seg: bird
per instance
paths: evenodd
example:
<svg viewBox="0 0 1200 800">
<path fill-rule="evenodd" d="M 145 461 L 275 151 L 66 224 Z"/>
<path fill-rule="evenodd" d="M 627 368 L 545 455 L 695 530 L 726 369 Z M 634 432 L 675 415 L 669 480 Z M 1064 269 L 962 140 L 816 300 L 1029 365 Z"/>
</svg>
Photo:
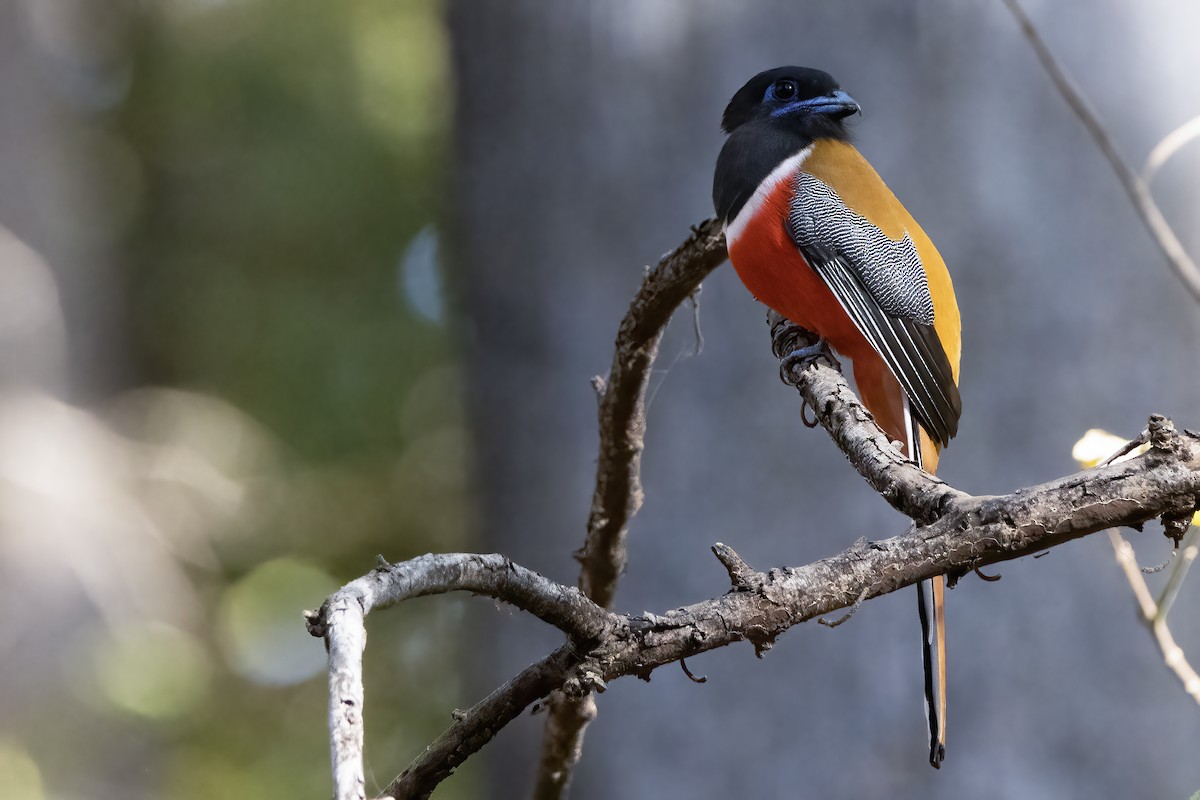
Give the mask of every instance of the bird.
<svg viewBox="0 0 1200 800">
<path fill-rule="evenodd" d="M 732 96 L 720 123 L 726 137 L 716 163 L 712 199 L 725 234 L 729 258 L 742 283 L 757 300 L 819 337 L 817 343 L 792 353 L 794 359 L 812 359 L 828 348 L 850 360 L 861 399 L 884 432 L 903 445 L 906 457 L 931 474 L 936 471 L 941 449 L 956 435 L 962 407 L 958 384 L 961 344 L 960 316 L 950 274 L 933 243 L 852 142 L 845 120 L 861 108 L 826 71 L 788 65 L 758 73 Z M 938 769 L 945 757 L 946 699 L 945 578 L 940 576 L 919 583 L 918 606 L 921 625 L 925 705 L 928 723 L 930 764 Z"/>
</svg>

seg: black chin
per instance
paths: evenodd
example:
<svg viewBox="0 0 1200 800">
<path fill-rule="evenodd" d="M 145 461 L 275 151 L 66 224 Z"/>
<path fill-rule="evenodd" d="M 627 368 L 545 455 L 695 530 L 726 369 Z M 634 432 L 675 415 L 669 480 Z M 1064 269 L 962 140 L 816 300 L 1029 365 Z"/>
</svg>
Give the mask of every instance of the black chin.
<svg viewBox="0 0 1200 800">
<path fill-rule="evenodd" d="M 731 222 L 760 184 L 781 161 L 820 139 L 849 141 L 851 136 L 840 120 L 855 112 L 857 108 L 840 106 L 822 113 L 811 113 L 786 117 L 774 117 L 764 114 L 738 125 L 730 135 L 720 153 L 714 177 L 713 198 L 716 211 L 724 223 Z"/>
<path fill-rule="evenodd" d="M 798 126 L 807 137 L 813 140 L 824 138 L 840 140 L 848 140 L 851 136 L 844 126 L 842 120 L 856 112 L 854 109 L 838 109 L 833 111 L 817 114 L 808 115 L 803 119 L 798 121 Z"/>
</svg>

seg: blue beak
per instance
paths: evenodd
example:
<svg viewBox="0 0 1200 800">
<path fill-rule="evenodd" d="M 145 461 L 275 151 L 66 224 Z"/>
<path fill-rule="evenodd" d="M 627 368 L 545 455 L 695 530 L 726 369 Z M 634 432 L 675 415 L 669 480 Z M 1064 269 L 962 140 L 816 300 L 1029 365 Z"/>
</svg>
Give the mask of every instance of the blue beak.
<svg viewBox="0 0 1200 800">
<path fill-rule="evenodd" d="M 772 112 L 772 116 L 785 116 L 799 113 L 828 115 L 838 119 L 861 112 L 860 107 L 849 94 L 841 90 L 837 90 L 828 95 L 808 99 L 791 103 Z"/>
<path fill-rule="evenodd" d="M 841 90 L 837 90 L 827 97 L 827 101 L 818 113 L 834 114 L 840 117 L 852 115 L 861 111 L 860 107 L 854 99 L 847 93 Z"/>
</svg>

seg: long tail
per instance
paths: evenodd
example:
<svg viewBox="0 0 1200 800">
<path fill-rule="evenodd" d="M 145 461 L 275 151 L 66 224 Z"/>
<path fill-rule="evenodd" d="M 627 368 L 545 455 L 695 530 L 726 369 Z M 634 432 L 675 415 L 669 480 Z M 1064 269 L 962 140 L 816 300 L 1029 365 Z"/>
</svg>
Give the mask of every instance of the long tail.
<svg viewBox="0 0 1200 800">
<path fill-rule="evenodd" d="M 945 756 L 946 682 L 944 599 L 944 576 L 937 577 L 920 582 L 918 604 L 923 636 L 922 647 L 923 653 L 925 706 L 929 729 L 930 765 L 938 769 Z"/>
<path fill-rule="evenodd" d="M 918 607 L 922 631 L 922 650 L 924 674 L 924 699 L 929 733 L 930 765 L 938 769 L 945 756 L 946 688 L 946 647 L 944 603 L 945 580 L 943 575 L 919 582 L 918 588 Z M 918 423 L 905 404 L 908 451 L 916 464 L 923 465 Z"/>
</svg>

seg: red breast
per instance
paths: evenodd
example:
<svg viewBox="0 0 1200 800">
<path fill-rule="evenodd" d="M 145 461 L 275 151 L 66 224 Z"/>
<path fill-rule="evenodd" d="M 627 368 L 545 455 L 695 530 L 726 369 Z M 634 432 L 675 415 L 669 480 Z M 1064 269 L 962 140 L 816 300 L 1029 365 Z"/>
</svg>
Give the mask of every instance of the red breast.
<svg viewBox="0 0 1200 800">
<path fill-rule="evenodd" d="M 877 355 L 844 311 L 836 298 L 801 254 L 785 228 L 793 182 L 790 175 L 776 180 L 773 186 L 763 185 L 754 199 L 748 203 L 727 231 L 729 257 L 741 280 L 755 298 L 797 324 L 826 338 L 835 350 L 856 361 L 865 358 L 878 359 Z"/>
</svg>

